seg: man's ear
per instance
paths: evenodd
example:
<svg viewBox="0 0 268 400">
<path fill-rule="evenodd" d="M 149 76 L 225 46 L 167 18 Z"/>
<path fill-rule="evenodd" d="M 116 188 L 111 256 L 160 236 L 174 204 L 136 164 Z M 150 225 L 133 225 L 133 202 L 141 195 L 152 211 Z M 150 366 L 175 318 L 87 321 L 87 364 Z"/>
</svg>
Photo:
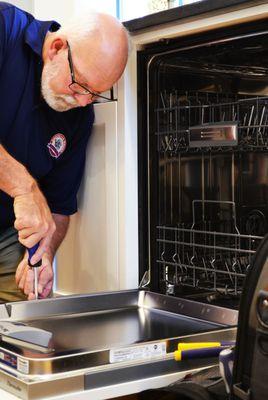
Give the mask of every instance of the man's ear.
<svg viewBox="0 0 268 400">
<path fill-rule="evenodd" d="M 52 59 L 61 51 L 66 49 L 67 47 L 67 41 L 63 38 L 56 37 L 51 43 L 47 53 L 50 60 L 54 60 Z"/>
</svg>

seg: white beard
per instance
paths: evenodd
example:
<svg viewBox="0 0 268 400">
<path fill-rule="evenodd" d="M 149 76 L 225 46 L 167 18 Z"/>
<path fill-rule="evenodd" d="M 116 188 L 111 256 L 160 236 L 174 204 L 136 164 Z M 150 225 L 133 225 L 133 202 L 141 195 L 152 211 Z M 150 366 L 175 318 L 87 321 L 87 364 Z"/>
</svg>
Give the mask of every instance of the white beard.
<svg viewBox="0 0 268 400">
<path fill-rule="evenodd" d="M 50 84 L 51 79 L 57 76 L 59 72 L 59 68 L 57 64 L 53 64 L 53 61 L 49 64 L 44 65 L 42 73 L 41 84 L 41 91 L 44 98 L 47 103 L 50 107 L 56 111 L 61 112 L 67 111 L 73 108 L 80 107 L 79 103 L 70 95 L 65 95 L 55 94 L 53 90 L 51 89 Z"/>
</svg>

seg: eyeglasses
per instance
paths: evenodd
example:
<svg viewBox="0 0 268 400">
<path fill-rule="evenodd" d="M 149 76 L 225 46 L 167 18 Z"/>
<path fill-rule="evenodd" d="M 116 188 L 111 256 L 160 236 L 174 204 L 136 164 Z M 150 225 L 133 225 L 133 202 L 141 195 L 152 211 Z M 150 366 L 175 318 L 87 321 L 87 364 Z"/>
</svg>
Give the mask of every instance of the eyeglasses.
<svg viewBox="0 0 268 400">
<path fill-rule="evenodd" d="M 68 54 L 68 59 L 70 70 L 72 82 L 68 85 L 71 90 L 75 93 L 81 95 L 91 95 L 91 100 L 93 100 L 97 98 L 102 98 L 106 100 L 111 100 L 111 98 L 106 97 L 90 90 L 86 87 L 82 85 L 75 80 L 75 77 L 73 63 L 72 59 L 70 46 L 67 40 Z"/>
</svg>

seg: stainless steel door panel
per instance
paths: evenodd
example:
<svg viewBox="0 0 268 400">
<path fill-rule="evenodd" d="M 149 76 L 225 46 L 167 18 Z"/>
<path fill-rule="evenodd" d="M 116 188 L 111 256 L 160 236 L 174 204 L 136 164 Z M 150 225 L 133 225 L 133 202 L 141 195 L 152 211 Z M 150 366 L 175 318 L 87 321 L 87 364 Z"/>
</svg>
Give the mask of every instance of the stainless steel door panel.
<svg viewBox="0 0 268 400">
<path fill-rule="evenodd" d="M 52 333 L 52 339 L 48 345 L 52 350 L 48 353 L 43 353 L 34 348 L 25 347 L 0 341 L 0 351 L 6 356 L 0 360 L 2 366 L 23 372 L 27 375 L 62 373 L 92 367 L 108 365 L 112 362 L 110 358 L 111 351 L 123 349 L 127 347 L 134 350 L 139 346 L 143 346 L 152 343 L 163 343 L 165 349 L 160 355 L 165 356 L 174 351 L 179 340 L 183 338 L 190 340 L 195 336 L 201 336 L 204 341 L 206 337 L 228 340 L 231 335 L 233 341 L 235 334 L 235 328 L 230 330 L 229 326 L 235 326 L 237 321 L 237 312 L 235 311 L 176 298 L 172 298 L 154 293 L 136 290 L 137 291 L 115 292 L 82 296 L 72 296 L 65 298 L 58 298 L 41 301 L 12 303 L 6 305 L 10 312 L 10 321 L 22 323 L 37 328 L 43 329 Z M 18 367 L 23 363 L 27 364 L 25 368 Z"/>
</svg>

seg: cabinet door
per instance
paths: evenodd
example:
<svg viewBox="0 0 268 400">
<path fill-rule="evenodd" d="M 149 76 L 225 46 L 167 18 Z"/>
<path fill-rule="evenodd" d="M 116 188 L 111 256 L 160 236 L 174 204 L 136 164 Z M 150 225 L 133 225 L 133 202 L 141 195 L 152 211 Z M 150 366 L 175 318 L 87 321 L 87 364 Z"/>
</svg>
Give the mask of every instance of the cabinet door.
<svg viewBox="0 0 268 400">
<path fill-rule="evenodd" d="M 117 102 L 95 104 L 95 121 L 92 133 L 88 145 L 85 172 L 78 196 L 78 212 L 72 216 L 68 233 L 58 252 L 56 262 L 55 291 L 63 294 L 92 292 L 108 290 L 117 290 L 119 286 L 118 261 L 118 181 L 117 154 Z"/>
</svg>

